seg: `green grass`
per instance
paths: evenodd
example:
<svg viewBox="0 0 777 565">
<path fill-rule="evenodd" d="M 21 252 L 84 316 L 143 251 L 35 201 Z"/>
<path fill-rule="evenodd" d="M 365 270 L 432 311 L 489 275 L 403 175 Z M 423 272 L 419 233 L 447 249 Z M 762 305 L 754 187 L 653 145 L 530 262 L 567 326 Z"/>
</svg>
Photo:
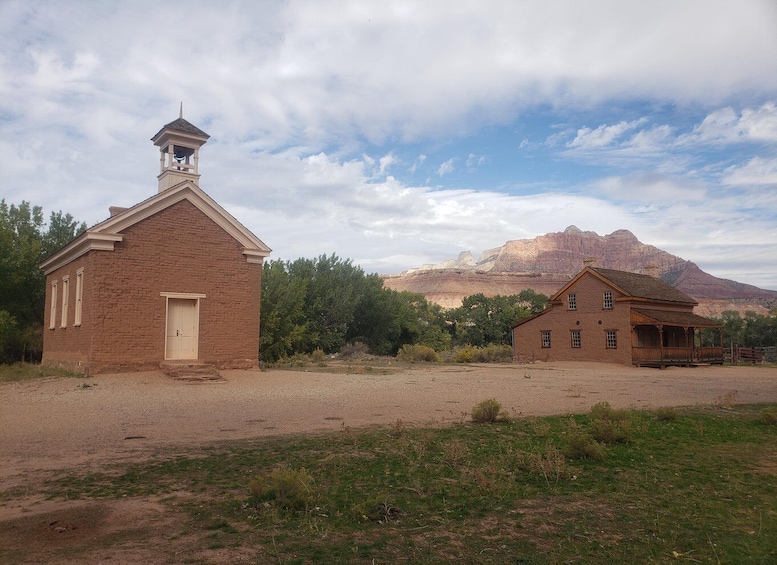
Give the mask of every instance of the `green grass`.
<svg viewBox="0 0 777 565">
<path fill-rule="evenodd" d="M 646 411 L 628 411 L 630 441 L 604 444 L 602 459 L 564 459 L 570 438 L 590 433 L 594 415 L 516 419 L 485 425 L 461 424 L 439 429 L 400 426 L 354 430 L 345 427 L 337 433 L 265 439 L 224 444 L 186 455 L 165 455 L 151 461 L 85 475 L 69 472 L 46 483 L 44 493 L 53 498 L 118 498 L 157 495 L 186 509 L 203 548 L 250 547 L 261 563 L 465 563 L 478 564 L 625 563 L 777 563 L 777 428 L 760 422 L 760 412 L 774 406 L 738 406 L 734 409 L 678 409 L 671 419 Z M 268 497 L 252 496 L 250 485 L 279 478 L 278 469 L 289 475 L 304 473 L 310 494 L 302 509 L 292 510 Z"/>
<path fill-rule="evenodd" d="M 12 365 L 0 364 L 0 382 L 15 382 L 51 377 L 88 378 L 82 373 L 76 372 L 60 368 L 44 366 L 39 364 L 25 363 L 17 363 Z"/>
</svg>

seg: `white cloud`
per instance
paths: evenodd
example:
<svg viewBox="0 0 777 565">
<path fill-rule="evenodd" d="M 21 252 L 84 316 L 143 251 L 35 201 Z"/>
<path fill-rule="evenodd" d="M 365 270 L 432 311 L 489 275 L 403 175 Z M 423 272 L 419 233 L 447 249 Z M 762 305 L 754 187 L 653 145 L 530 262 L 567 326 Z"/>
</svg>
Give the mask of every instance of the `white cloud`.
<svg viewBox="0 0 777 565">
<path fill-rule="evenodd" d="M 717 257 L 747 256 L 768 265 L 771 255 L 758 247 L 763 240 L 776 245 L 773 218 L 742 211 L 738 197 L 760 188 L 759 213 L 774 213 L 773 197 L 763 187 L 774 181 L 774 154 L 751 155 L 718 163 L 689 164 L 682 149 L 747 141 L 765 144 L 777 141 L 774 93 L 777 89 L 777 5 L 770 0 L 710 0 L 702 3 L 597 1 L 591 2 L 398 2 L 291 0 L 190 1 L 184 9 L 150 0 L 117 3 L 41 0 L 33 2 L 0 1 L 0 194 L 11 202 L 26 199 L 91 223 L 104 219 L 109 205 L 132 205 L 156 192 L 157 154 L 148 139 L 184 105 L 185 117 L 213 136 L 202 151 L 202 187 L 286 259 L 334 251 L 376 271 L 400 270 L 456 256 L 460 250 L 491 248 L 513 239 L 562 230 L 571 223 L 603 234 L 625 227 L 651 242 L 664 242 L 689 260 L 715 244 Z M 521 157 L 554 148 L 600 167 L 603 181 L 534 180 L 541 177 L 560 179 L 552 163 L 525 182 L 518 164 L 513 185 L 543 187 L 518 197 L 483 189 L 483 180 L 472 174 L 472 188 L 461 190 L 411 185 L 396 178 L 423 168 L 441 185 L 457 166 L 497 165 L 494 154 L 474 144 L 454 153 L 446 144 L 531 115 L 539 108 L 551 108 L 560 133 L 540 145 L 545 133 L 521 132 Z M 627 107 L 633 100 L 710 112 L 694 131 L 607 109 Z M 725 255 L 708 226 L 725 225 L 724 237 L 738 248 Z M 593 118 L 583 128 L 573 120 L 580 109 Z"/>
<path fill-rule="evenodd" d="M 722 182 L 727 185 L 734 186 L 748 186 L 752 185 L 761 186 L 771 186 L 777 188 L 777 157 L 769 159 L 759 157 L 755 157 L 743 166 L 732 166 L 726 170 Z"/>
<path fill-rule="evenodd" d="M 378 174 L 382 175 L 388 171 L 391 166 L 400 162 L 400 159 L 393 154 L 394 153 L 390 153 L 379 159 L 380 166 L 379 169 Z"/>
<path fill-rule="evenodd" d="M 622 121 L 614 125 L 601 125 L 595 129 L 584 127 L 579 129 L 575 138 L 567 144 L 567 147 L 584 150 L 591 149 L 597 149 L 610 146 L 617 140 L 621 138 L 626 133 L 644 124 L 647 120 L 646 117 L 628 122 Z"/>
<path fill-rule="evenodd" d="M 656 203 L 675 205 L 679 203 L 700 204 L 704 202 L 707 197 L 707 192 L 703 186 L 689 180 L 653 173 L 641 173 L 622 177 L 610 177 L 599 179 L 591 187 L 599 196 L 611 201 L 627 204 L 652 205 Z"/>
<path fill-rule="evenodd" d="M 409 169 L 410 173 L 415 173 L 418 167 L 420 166 L 426 161 L 427 157 L 425 154 L 420 154 L 413 163 Z"/>
<path fill-rule="evenodd" d="M 480 156 L 470 153 L 467 158 L 466 165 L 468 170 L 473 171 L 480 165 L 486 162 L 486 158 L 484 156 Z"/>
<path fill-rule="evenodd" d="M 455 158 L 451 158 L 441 164 L 438 168 L 438 175 L 441 177 L 454 171 L 455 165 L 454 167 Z"/>
<path fill-rule="evenodd" d="M 773 101 L 764 104 L 756 109 L 746 108 L 740 113 L 730 107 L 723 108 L 710 113 L 693 131 L 684 141 L 729 143 L 749 141 L 777 143 L 777 105 Z"/>
</svg>

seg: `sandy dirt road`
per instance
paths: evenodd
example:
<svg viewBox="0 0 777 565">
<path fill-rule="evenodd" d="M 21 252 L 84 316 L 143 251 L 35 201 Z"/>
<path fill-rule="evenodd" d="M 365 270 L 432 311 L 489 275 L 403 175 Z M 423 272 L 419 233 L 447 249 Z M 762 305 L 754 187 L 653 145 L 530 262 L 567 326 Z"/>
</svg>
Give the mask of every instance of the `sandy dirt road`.
<svg viewBox="0 0 777 565">
<path fill-rule="evenodd" d="M 391 374 L 335 374 L 310 371 L 223 371 L 223 382 L 198 384 L 176 381 L 157 372 L 104 375 L 83 379 L 49 379 L 0 385 L 0 454 L 2 458 L 0 485 L 13 476 L 50 469 L 142 458 L 167 448 L 270 435 L 336 430 L 344 426 L 389 425 L 401 420 L 407 425 L 443 425 L 464 420 L 475 403 L 495 397 L 512 416 L 525 416 L 586 412 L 594 403 L 607 401 L 615 408 L 634 406 L 638 408 L 722 403 L 777 403 L 777 369 L 761 367 L 633 368 L 602 364 L 556 363 L 529 365 L 420 365 Z"/>
<path fill-rule="evenodd" d="M 494 397 L 513 417 L 586 412 L 595 403 L 606 401 L 617 408 L 777 402 L 777 369 L 765 367 L 640 369 L 609 365 L 556 363 L 531 365 L 417 366 L 391 373 L 334 374 L 310 371 L 225 371 L 221 382 L 198 384 L 177 381 L 158 372 L 106 375 L 89 378 L 62 378 L 0 384 L 0 562 L 34 564 L 121 563 L 125 565 L 146 565 L 158 563 L 200 563 L 214 565 L 261 562 L 254 547 L 208 547 L 209 531 L 193 526 L 192 516 L 175 504 L 195 499 L 193 493 L 179 492 L 170 500 L 144 496 L 118 499 L 48 499 L 44 481 L 72 473 L 79 474 L 176 454 L 194 455 L 213 442 L 285 434 L 311 433 L 373 425 L 444 425 L 467 420 L 469 411 L 479 401 Z"/>
</svg>

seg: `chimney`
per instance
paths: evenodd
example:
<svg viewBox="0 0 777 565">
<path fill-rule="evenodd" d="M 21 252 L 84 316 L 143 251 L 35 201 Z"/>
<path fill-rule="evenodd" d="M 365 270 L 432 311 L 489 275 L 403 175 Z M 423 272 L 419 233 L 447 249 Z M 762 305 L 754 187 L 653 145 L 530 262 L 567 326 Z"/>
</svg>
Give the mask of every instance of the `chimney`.
<svg viewBox="0 0 777 565">
<path fill-rule="evenodd" d="M 594 257 L 588 257 L 584 259 L 583 264 L 584 268 L 593 267 L 594 267 L 596 262 L 596 258 Z"/>
<path fill-rule="evenodd" d="M 118 214 L 127 210 L 128 208 L 124 207 L 114 206 L 110 206 L 109 209 L 110 217 L 113 217 Z"/>
<path fill-rule="evenodd" d="M 658 279 L 660 275 L 660 269 L 658 265 L 652 264 L 648 264 L 643 267 L 643 273 L 652 277 Z"/>
</svg>

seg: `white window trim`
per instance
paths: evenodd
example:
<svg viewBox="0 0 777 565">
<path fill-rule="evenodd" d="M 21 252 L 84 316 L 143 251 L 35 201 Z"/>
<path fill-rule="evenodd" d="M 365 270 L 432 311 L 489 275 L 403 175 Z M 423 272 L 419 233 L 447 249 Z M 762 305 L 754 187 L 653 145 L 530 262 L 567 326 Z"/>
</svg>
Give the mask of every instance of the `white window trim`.
<svg viewBox="0 0 777 565">
<path fill-rule="evenodd" d="M 569 293 L 567 297 L 568 301 L 568 310 L 576 310 L 576 293 Z"/>
<path fill-rule="evenodd" d="M 68 319 L 69 299 L 69 275 L 65 275 L 62 279 L 62 299 L 61 322 L 60 328 L 66 328 Z"/>
<path fill-rule="evenodd" d="M 58 298 L 58 281 L 54 280 L 51 284 L 51 295 L 50 314 L 49 329 L 55 330 L 56 326 L 57 298 Z"/>
<path fill-rule="evenodd" d="M 611 291 L 605 291 L 603 295 L 603 309 L 613 309 L 614 303 L 613 295 Z"/>
<path fill-rule="evenodd" d="M 82 320 L 83 285 L 83 278 L 84 268 L 82 267 L 76 271 L 76 288 L 74 322 L 74 326 L 81 326 Z"/>
</svg>

